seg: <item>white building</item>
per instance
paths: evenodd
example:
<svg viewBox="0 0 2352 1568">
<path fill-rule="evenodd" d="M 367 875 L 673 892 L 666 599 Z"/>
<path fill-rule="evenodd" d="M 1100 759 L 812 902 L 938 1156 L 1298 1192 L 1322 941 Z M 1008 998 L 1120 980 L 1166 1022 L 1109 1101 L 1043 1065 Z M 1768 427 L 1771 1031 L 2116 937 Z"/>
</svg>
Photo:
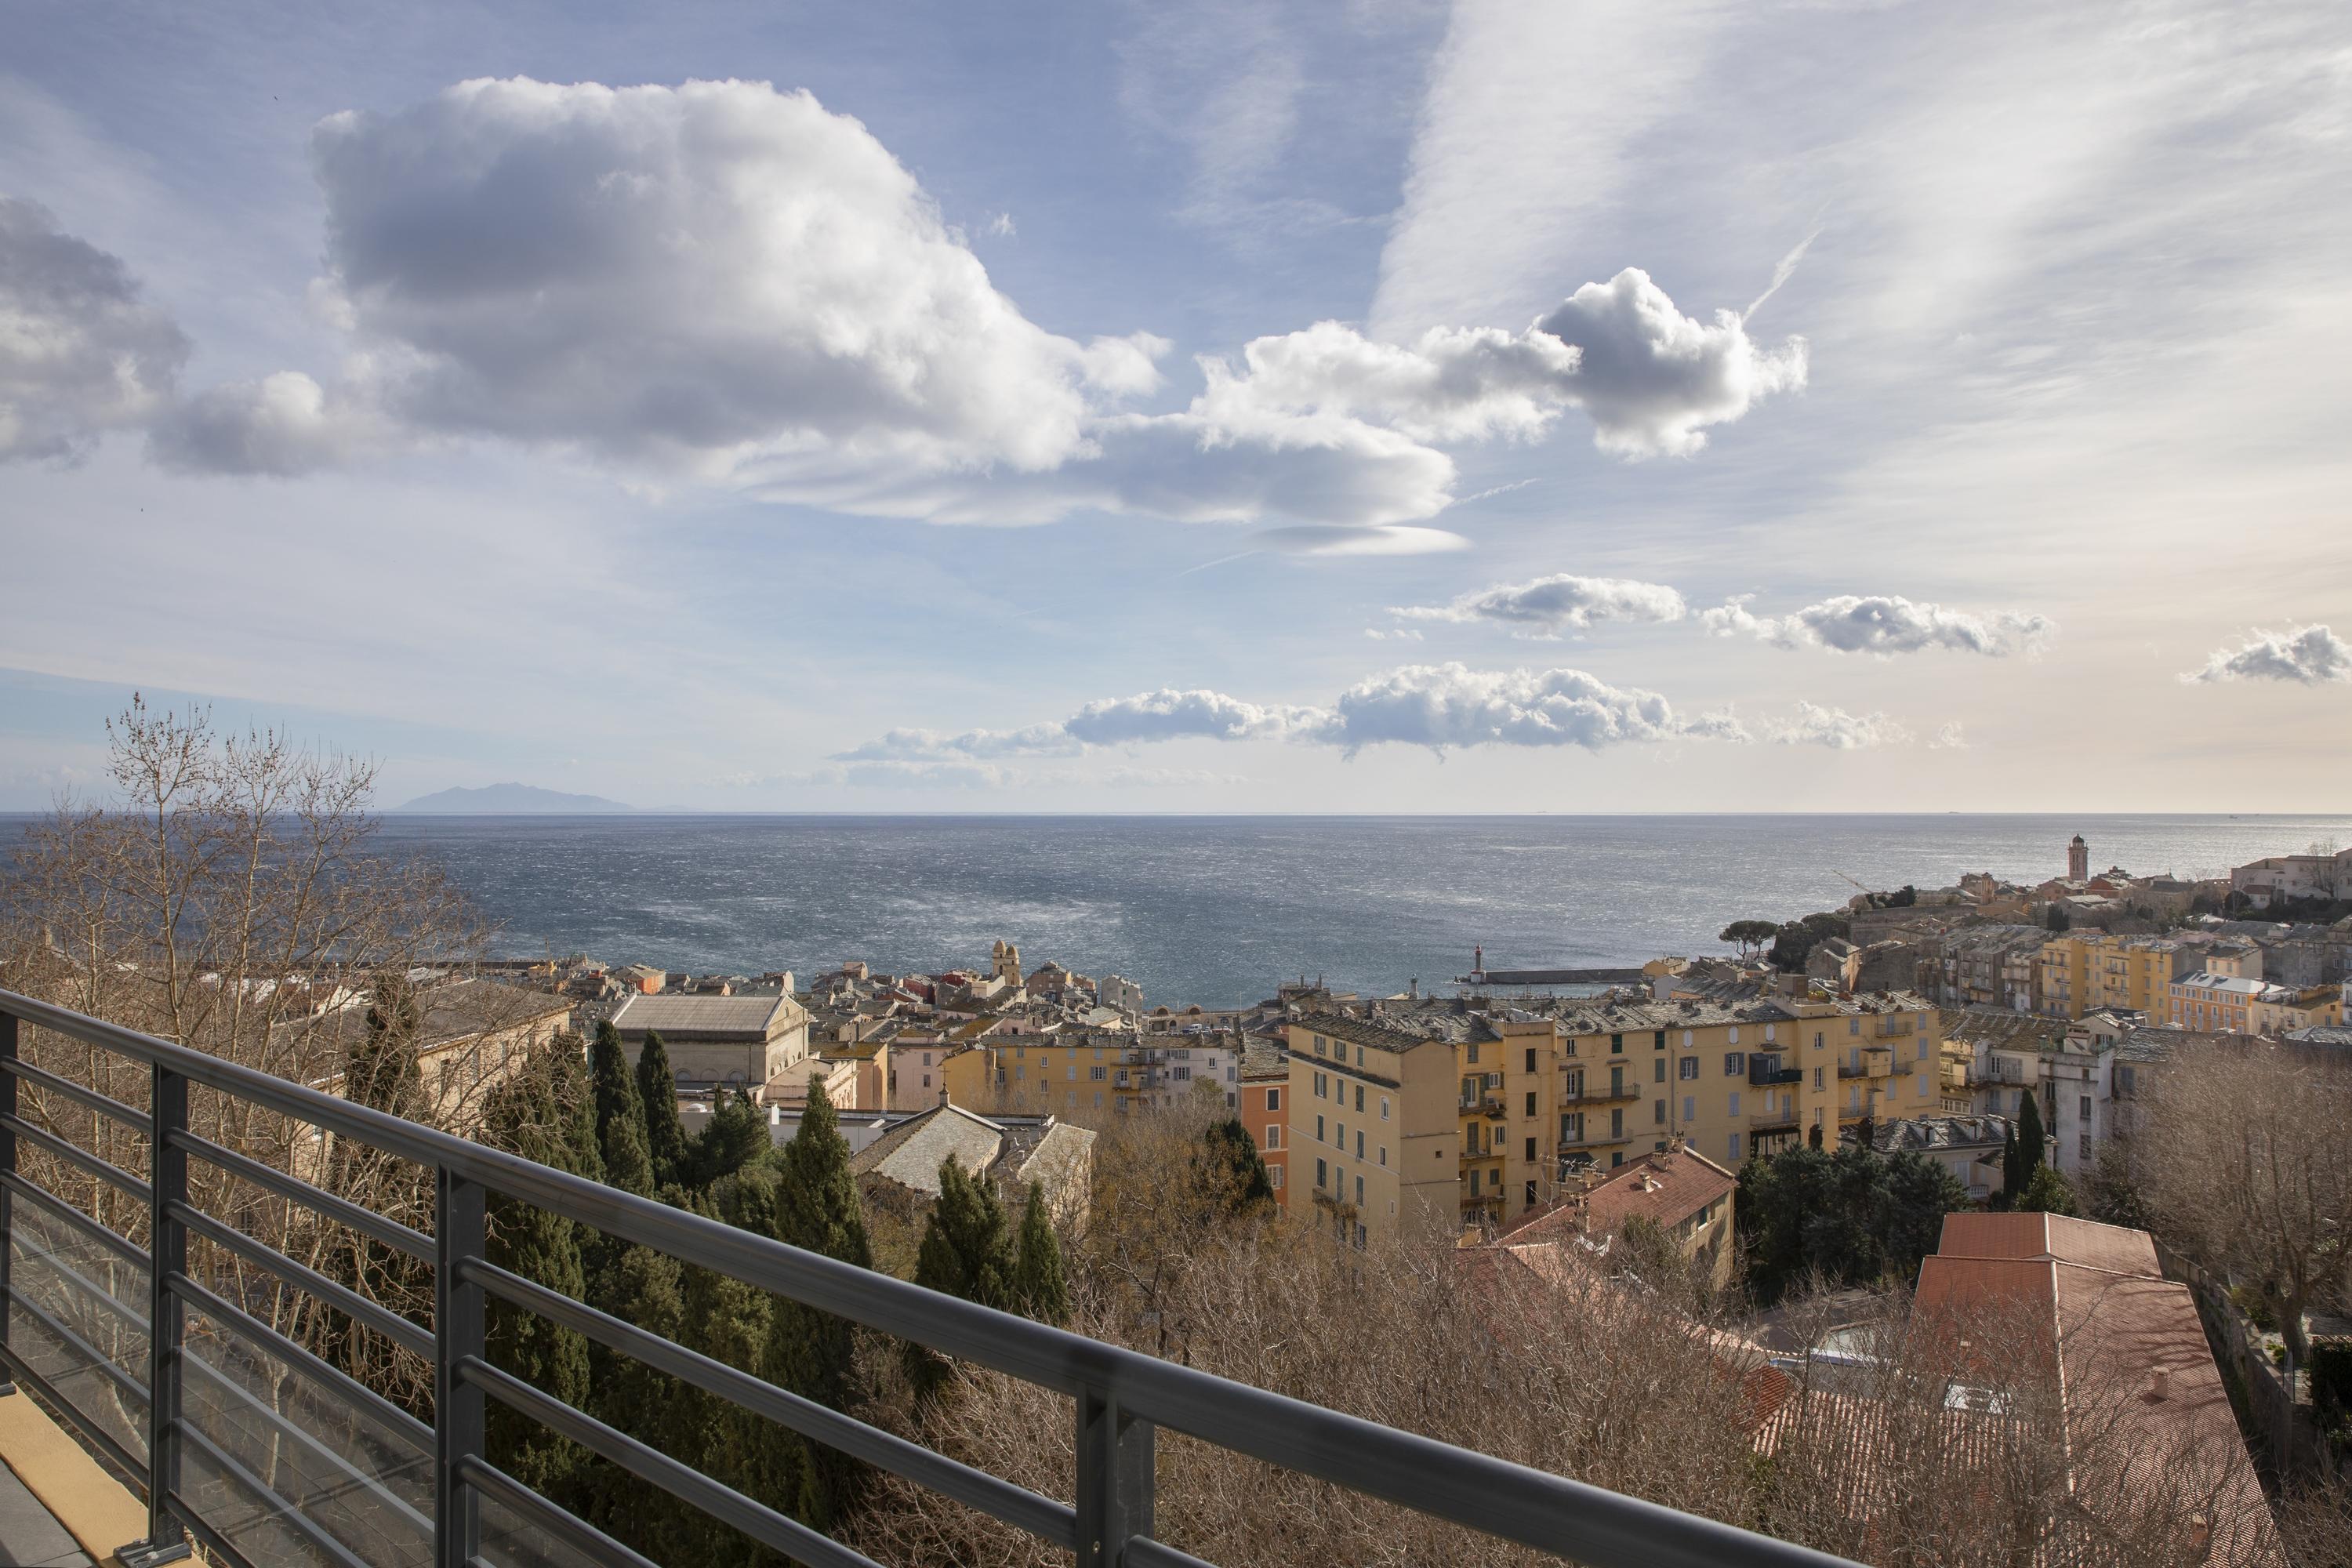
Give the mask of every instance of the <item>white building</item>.
<svg viewBox="0 0 2352 1568">
<path fill-rule="evenodd" d="M 1139 985 L 1125 977 L 1113 973 L 1105 975 L 1097 988 L 1097 997 L 1102 1005 L 1128 1015 L 1139 1016 L 1144 1010 L 1144 996 Z"/>
<path fill-rule="evenodd" d="M 2231 891 L 2243 895 L 2259 907 L 2265 907 L 2275 899 L 2334 899 L 2352 897 L 2352 848 L 2330 853 L 2309 853 L 2265 858 L 2231 870 Z"/>
</svg>

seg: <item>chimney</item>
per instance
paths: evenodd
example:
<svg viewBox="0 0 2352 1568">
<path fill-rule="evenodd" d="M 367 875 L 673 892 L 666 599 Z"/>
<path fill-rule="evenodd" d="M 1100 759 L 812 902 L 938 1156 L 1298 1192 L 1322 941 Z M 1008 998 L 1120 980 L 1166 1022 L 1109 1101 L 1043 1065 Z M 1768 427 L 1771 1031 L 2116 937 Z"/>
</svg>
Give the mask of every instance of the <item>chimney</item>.
<svg viewBox="0 0 2352 1568">
<path fill-rule="evenodd" d="M 2169 1390 L 2168 1369 L 2159 1366 L 2154 1370 L 2151 1383 L 2150 1398 L 2155 1401 L 2165 1401 L 2169 1399 Z"/>
</svg>

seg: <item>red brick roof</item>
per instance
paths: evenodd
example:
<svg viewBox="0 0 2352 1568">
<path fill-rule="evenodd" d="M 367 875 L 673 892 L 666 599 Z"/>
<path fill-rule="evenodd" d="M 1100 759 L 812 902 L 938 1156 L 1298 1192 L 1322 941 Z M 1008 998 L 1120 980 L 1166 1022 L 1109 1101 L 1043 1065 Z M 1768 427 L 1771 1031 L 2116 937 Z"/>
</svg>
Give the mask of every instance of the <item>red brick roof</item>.
<svg viewBox="0 0 2352 1568">
<path fill-rule="evenodd" d="M 2158 1279 L 2161 1273 L 2151 1237 L 2146 1232 L 2061 1215 L 2032 1213 L 1991 1213 L 1960 1212 L 1946 1215 L 1936 1257 L 2051 1260 L 2122 1274 Z"/>
<path fill-rule="evenodd" d="M 1570 1194 L 1550 1205 L 1531 1209 L 1498 1232 L 1498 1241 L 1533 1242 L 1612 1233 L 1638 1215 L 1670 1231 L 1711 1205 L 1727 1199 L 1738 1185 L 1735 1175 L 1685 1147 L 1645 1154 L 1612 1172 L 1607 1179 L 1581 1194 Z"/>
</svg>

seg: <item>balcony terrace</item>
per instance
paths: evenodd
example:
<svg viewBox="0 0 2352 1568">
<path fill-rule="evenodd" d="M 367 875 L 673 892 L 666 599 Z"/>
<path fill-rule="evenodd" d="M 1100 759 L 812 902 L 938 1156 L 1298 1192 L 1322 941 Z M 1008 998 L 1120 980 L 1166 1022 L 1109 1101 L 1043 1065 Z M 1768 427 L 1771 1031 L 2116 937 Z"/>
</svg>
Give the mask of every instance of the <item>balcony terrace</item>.
<svg viewBox="0 0 2352 1568">
<path fill-rule="evenodd" d="M 152 1037 L 0 991 L 0 1365 L 131 1482 L 115 1518 L 144 1518 L 142 1540 L 82 1545 L 141 1568 L 189 1557 L 192 1543 L 231 1568 L 302 1561 L 351 1568 L 432 1563 L 433 1568 L 654 1568 L 649 1561 L 508 1475 L 487 1458 L 489 1405 L 499 1403 L 796 1562 L 831 1568 L 876 1568 L 868 1558 L 491 1365 L 485 1336 L 488 1303 L 501 1300 L 812 1439 L 992 1516 L 1096 1568 L 1205 1568 L 1160 1539 L 1154 1510 L 1155 1433 L 1162 1428 L 1542 1552 L 1607 1568 L 1837 1567 L 1843 1560 L 1298 1401 L 916 1287 Z M 489 1263 L 485 1252 L 490 1192 L 1066 1396 L 1076 1455 L 1074 1497 L 1046 1497 L 805 1399 Z M 187 1114 L 191 1086 L 409 1162 L 431 1173 L 436 1196 L 429 1236 L 190 1131 Z M 190 1162 L 226 1171 L 432 1270 L 431 1323 L 396 1313 L 189 1205 Z M 330 1305 L 427 1361 L 434 1372 L 429 1426 L 275 1331 L 254 1309 L 283 1290 Z M 147 1107 L 124 1103 L 19 1058 L 20 1023 L 151 1068 Z M 18 1114 L 24 1084 L 133 1130 L 149 1151 L 145 1173 L 122 1169 Z M 19 1172 L 16 1153 L 30 1145 L 132 1199 L 152 1239 L 144 1248 Z M 0 1561 L 57 1548 L 20 1506 L 0 1509 Z M 236 1258 L 236 1275 L 189 1272 L 190 1235 Z M 15 1427 L 0 1422 L 0 1456 L 16 1463 Z"/>
</svg>

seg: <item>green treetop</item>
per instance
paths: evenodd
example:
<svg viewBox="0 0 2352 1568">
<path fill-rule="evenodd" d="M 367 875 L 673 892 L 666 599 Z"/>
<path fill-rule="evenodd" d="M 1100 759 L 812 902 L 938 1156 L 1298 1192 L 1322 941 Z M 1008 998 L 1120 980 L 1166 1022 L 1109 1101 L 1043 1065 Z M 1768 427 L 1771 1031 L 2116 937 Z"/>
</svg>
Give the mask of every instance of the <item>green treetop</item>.
<svg viewBox="0 0 2352 1568">
<path fill-rule="evenodd" d="M 591 1074 L 597 1139 L 607 1184 L 641 1195 L 650 1195 L 655 1186 L 645 1104 L 631 1078 L 625 1049 L 616 1029 L 609 1020 L 599 1021 L 592 1047 Z"/>
<path fill-rule="evenodd" d="M 647 1144 L 656 1185 L 686 1179 L 687 1139 L 677 1110 L 676 1083 L 664 1041 L 657 1032 L 648 1031 L 635 1070 L 636 1085 L 646 1124 Z"/>
<path fill-rule="evenodd" d="M 1041 1183 L 1031 1183 L 1016 1244 L 1014 1269 L 1012 1281 L 1013 1296 L 1021 1311 L 1034 1319 L 1056 1324 L 1066 1321 L 1070 1310 L 1067 1286 L 1059 1244 L 1047 1215 L 1047 1206 Z"/>
</svg>

